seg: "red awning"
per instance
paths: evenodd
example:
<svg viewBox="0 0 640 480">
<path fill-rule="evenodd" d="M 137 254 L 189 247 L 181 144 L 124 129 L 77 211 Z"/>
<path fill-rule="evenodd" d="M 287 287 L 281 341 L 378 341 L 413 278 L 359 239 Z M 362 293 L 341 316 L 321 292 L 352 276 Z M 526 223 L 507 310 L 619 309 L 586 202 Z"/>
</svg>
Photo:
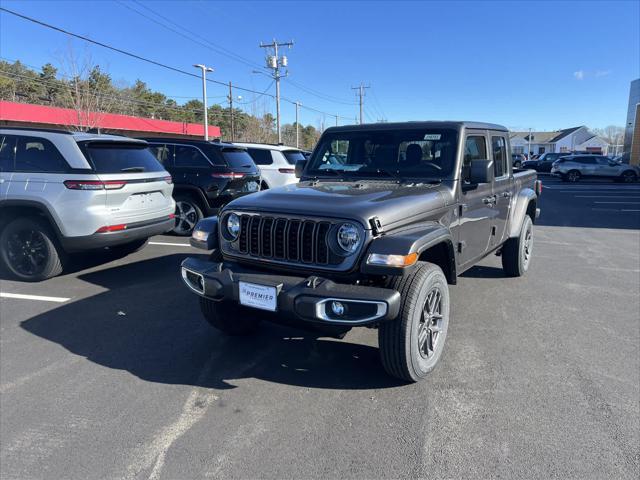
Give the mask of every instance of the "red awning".
<svg viewBox="0 0 640 480">
<path fill-rule="evenodd" d="M 92 112 L 88 114 L 78 112 L 72 109 L 4 101 L 0 101 L 0 121 L 9 121 L 44 124 L 67 127 L 82 125 L 90 125 L 94 128 L 113 130 L 199 136 L 204 136 L 204 128 L 202 124 L 198 124 L 152 119 L 116 114 Z M 209 126 L 209 136 L 214 137 L 221 137 L 220 128 L 216 126 Z"/>
</svg>

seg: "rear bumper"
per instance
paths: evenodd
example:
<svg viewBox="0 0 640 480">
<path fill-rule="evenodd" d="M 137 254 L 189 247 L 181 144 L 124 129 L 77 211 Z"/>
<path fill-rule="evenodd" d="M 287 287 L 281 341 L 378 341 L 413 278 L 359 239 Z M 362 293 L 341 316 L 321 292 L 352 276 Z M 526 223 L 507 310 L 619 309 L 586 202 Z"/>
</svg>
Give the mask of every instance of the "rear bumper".
<svg viewBox="0 0 640 480">
<path fill-rule="evenodd" d="M 67 252 L 76 252 L 115 246 L 125 244 L 137 240 L 146 238 L 168 232 L 174 228 L 176 221 L 172 218 L 151 221 L 144 224 L 136 226 L 135 224 L 125 230 L 105 233 L 96 233 L 91 235 L 75 237 L 63 237 L 60 239 L 63 247 Z"/>
<path fill-rule="evenodd" d="M 342 284 L 338 284 L 330 280 L 314 276 L 304 277 L 273 275 L 243 268 L 235 264 L 218 263 L 191 258 L 187 258 L 182 263 L 181 270 L 183 280 L 189 289 L 200 296 L 216 301 L 230 301 L 240 303 L 240 281 L 263 286 L 275 287 L 276 295 L 276 314 L 283 315 L 305 323 L 340 326 L 356 326 L 369 325 L 397 318 L 400 306 L 400 295 L 396 290 L 384 288 Z M 342 315 L 336 315 L 331 307 L 335 301 L 343 307 Z"/>
</svg>

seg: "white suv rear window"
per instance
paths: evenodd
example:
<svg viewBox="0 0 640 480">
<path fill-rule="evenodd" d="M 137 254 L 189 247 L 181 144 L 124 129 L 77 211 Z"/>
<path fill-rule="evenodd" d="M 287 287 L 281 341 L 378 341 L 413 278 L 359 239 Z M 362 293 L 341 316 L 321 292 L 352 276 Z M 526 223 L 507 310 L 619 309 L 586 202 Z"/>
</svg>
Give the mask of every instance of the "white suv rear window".
<svg viewBox="0 0 640 480">
<path fill-rule="evenodd" d="M 88 158 L 96 173 L 101 173 L 106 174 L 113 173 L 158 172 L 163 171 L 164 167 L 158 162 L 156 158 L 146 146 L 130 143 L 106 142 L 102 143 L 92 142 L 86 145 L 86 151 L 88 154 Z"/>
</svg>

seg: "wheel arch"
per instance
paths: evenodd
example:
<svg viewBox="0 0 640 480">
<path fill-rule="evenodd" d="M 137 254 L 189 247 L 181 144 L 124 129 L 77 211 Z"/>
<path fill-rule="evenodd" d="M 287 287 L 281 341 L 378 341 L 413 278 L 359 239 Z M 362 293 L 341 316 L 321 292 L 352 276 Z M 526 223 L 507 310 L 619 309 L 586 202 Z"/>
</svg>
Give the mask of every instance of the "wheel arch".
<svg viewBox="0 0 640 480">
<path fill-rule="evenodd" d="M 525 216 L 529 215 L 534 223 L 536 219 L 537 200 L 537 196 L 534 190 L 530 188 L 525 188 L 516 196 L 509 220 L 509 233 L 508 237 L 511 238 L 519 236 L 521 227 Z"/>
<path fill-rule="evenodd" d="M 25 200 L 4 200 L 0 202 L 0 229 L 14 219 L 19 217 L 30 216 L 36 216 L 45 220 L 52 229 L 59 242 L 64 236 L 58 225 L 56 219 L 46 205 L 35 201 Z"/>
<path fill-rule="evenodd" d="M 180 196 L 187 196 L 191 198 L 198 203 L 198 206 L 203 210 L 208 209 L 209 205 L 203 192 L 198 188 L 193 186 L 181 185 L 176 185 L 172 195 L 174 200 Z"/>
</svg>

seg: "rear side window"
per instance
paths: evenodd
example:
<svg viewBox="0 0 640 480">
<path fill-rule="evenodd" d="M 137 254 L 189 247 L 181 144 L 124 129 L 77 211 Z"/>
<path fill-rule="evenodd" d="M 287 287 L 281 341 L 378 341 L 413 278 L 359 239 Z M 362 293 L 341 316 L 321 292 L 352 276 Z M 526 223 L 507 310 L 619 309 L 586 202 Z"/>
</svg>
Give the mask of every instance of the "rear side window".
<svg viewBox="0 0 640 480">
<path fill-rule="evenodd" d="M 254 162 L 252 158 L 246 150 L 242 149 L 224 148 L 221 153 L 225 161 L 229 167 L 234 168 L 245 168 L 254 167 Z"/>
<path fill-rule="evenodd" d="M 295 150 L 288 150 L 282 152 L 286 159 L 289 164 L 295 165 L 298 161 L 302 160 L 306 160 L 302 152 Z"/>
<path fill-rule="evenodd" d="M 254 162 L 258 165 L 270 165 L 274 162 L 270 150 L 249 148 L 248 151 Z"/>
<path fill-rule="evenodd" d="M 200 150 L 191 146 L 185 145 L 175 145 L 174 164 L 177 167 L 208 168 L 212 165 Z"/>
<path fill-rule="evenodd" d="M 494 174 L 496 178 L 501 177 L 507 175 L 508 171 L 508 165 L 506 147 L 506 142 L 504 137 L 500 136 L 492 136 L 492 147 L 494 166 Z"/>
<path fill-rule="evenodd" d="M 584 157 L 579 157 L 577 160 L 578 163 L 587 164 L 596 164 L 596 159 L 595 157 L 583 156 Z"/>
<path fill-rule="evenodd" d="M 16 138 L 12 136 L 0 136 L 0 172 L 14 171 L 15 150 L 16 142 Z"/>
<path fill-rule="evenodd" d="M 15 171 L 20 172 L 32 172 L 63 173 L 68 171 L 69 167 L 57 148 L 48 140 L 43 138 L 16 136 L 14 167 Z"/>
<path fill-rule="evenodd" d="M 108 174 L 113 173 L 158 172 L 165 170 L 151 152 L 146 145 L 116 142 L 89 142 L 86 146 L 86 150 L 89 159 L 96 173 Z"/>
</svg>

